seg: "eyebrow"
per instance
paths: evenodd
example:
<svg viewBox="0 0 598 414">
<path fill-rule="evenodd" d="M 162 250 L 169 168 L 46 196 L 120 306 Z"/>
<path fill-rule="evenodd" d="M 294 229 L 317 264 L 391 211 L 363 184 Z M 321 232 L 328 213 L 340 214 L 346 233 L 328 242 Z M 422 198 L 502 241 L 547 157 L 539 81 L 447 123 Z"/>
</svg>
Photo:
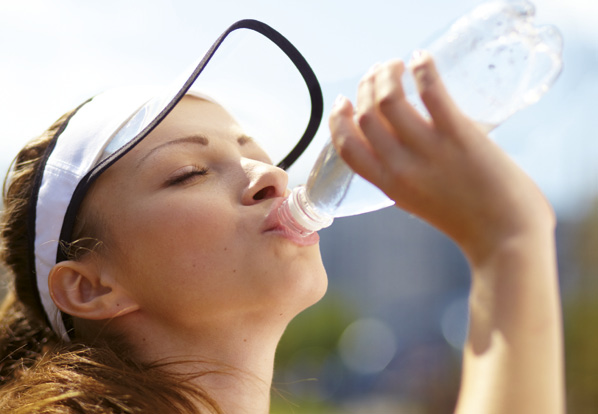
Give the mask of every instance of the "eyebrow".
<svg viewBox="0 0 598 414">
<path fill-rule="evenodd" d="M 241 146 L 242 146 L 248 143 L 255 143 L 255 141 L 250 137 L 246 135 L 242 135 L 237 138 L 237 143 Z"/>
<path fill-rule="evenodd" d="M 198 144 L 204 146 L 209 146 L 209 139 L 202 135 L 197 134 L 195 135 L 187 136 L 168 141 L 157 146 L 153 148 L 149 151 L 138 161 L 137 166 L 138 167 L 155 152 L 172 145 L 189 144 L 187 143 Z M 236 140 L 240 147 L 250 143 L 256 142 L 250 137 L 246 135 L 240 135 Z"/>
<path fill-rule="evenodd" d="M 137 166 L 138 167 L 146 160 L 155 153 L 163 148 L 168 147 L 173 145 L 188 144 L 188 143 L 197 144 L 204 146 L 209 146 L 209 139 L 202 135 L 190 135 L 192 136 L 187 136 L 168 141 L 157 146 L 153 148 L 149 151 L 138 161 Z"/>
</svg>

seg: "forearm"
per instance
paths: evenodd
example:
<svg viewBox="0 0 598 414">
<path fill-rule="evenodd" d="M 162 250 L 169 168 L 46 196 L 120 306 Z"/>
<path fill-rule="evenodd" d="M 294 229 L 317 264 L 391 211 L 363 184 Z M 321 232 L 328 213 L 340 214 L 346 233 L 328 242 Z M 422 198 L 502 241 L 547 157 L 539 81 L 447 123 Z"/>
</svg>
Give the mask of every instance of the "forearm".
<svg viewBox="0 0 598 414">
<path fill-rule="evenodd" d="M 547 414 L 564 412 L 563 356 L 562 327 L 554 241 L 552 226 L 546 226 L 541 230 L 515 236 L 501 244 L 493 252 L 478 263 L 472 263 L 472 289 L 470 299 L 470 330 L 464 351 L 462 389 L 457 409 L 457 413 L 504 413 Z"/>
</svg>

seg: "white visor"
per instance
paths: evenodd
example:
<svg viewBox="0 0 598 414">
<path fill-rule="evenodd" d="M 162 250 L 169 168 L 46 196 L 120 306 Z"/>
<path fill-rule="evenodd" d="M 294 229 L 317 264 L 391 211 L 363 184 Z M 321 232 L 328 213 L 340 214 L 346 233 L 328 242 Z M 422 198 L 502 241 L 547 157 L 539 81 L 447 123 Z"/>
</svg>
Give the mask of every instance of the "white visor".
<svg viewBox="0 0 598 414">
<path fill-rule="evenodd" d="M 50 295 L 47 276 L 55 264 L 66 259 L 66 250 L 58 246 L 70 244 L 76 216 L 84 196 L 94 180 L 151 132 L 168 114 L 185 95 L 207 96 L 222 105 L 236 120 L 247 135 L 251 136 L 268 154 L 275 164 L 286 169 L 298 158 L 313 138 L 321 121 L 323 105 L 321 90 L 315 75 L 305 60 L 291 43 L 270 27 L 256 20 L 244 20 L 236 23 L 221 35 L 203 58 L 170 86 L 157 88 L 135 87 L 108 91 L 91 99 L 79 107 L 58 132 L 45 155 L 45 166 L 40 168 L 31 202 L 29 233 L 31 274 L 48 322 L 59 336 L 68 341 L 73 319 L 59 312 Z"/>
</svg>

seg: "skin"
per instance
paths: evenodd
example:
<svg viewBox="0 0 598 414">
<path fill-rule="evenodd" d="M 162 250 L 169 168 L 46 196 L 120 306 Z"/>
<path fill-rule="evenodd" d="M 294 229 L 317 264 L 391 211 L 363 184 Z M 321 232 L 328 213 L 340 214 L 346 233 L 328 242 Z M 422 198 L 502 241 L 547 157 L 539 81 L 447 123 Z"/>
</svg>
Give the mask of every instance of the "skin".
<svg viewBox="0 0 598 414">
<path fill-rule="evenodd" d="M 200 361 L 177 366 L 181 371 L 191 372 L 215 369 L 227 374 L 202 376 L 197 381 L 226 413 L 268 413 L 275 349 L 283 331 L 294 316 L 320 299 L 326 290 L 327 281 L 320 254 L 317 236 L 306 245 L 300 244 L 272 225 L 272 212 L 288 193 L 286 172 L 274 166 L 264 151 L 247 136 L 222 107 L 208 101 L 186 97 L 149 136 L 99 178 L 85 201 L 84 209 L 96 209 L 107 229 L 109 248 L 102 254 L 79 263 L 63 262 L 51 277 L 55 299 L 61 307 L 82 319 L 103 321 L 112 318 L 108 328 L 123 333 L 142 359 Z"/>
<path fill-rule="evenodd" d="M 460 246 L 468 260 L 472 271 L 472 286 L 470 296 L 470 326 L 463 357 L 462 383 L 456 413 L 564 413 L 564 406 L 562 327 L 554 242 L 555 217 L 552 209 L 535 184 L 471 121 L 462 114 L 450 99 L 429 56 L 422 53 L 411 64 L 422 99 L 430 114 L 430 119 L 422 118 L 406 101 L 400 80 L 404 70 L 403 62 L 393 61 L 373 67 L 360 83 L 356 109 L 344 98 L 337 99 L 330 121 L 333 142 L 339 153 L 354 170 L 379 187 L 402 208 L 424 219 L 448 235 Z"/>
</svg>

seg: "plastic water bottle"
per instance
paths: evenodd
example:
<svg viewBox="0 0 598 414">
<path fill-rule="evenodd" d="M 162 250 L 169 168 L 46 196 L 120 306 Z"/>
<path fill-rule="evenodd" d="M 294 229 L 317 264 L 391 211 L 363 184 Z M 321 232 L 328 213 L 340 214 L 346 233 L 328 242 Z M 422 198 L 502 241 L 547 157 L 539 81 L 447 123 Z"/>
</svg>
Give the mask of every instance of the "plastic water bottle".
<svg viewBox="0 0 598 414">
<path fill-rule="evenodd" d="M 534 5 L 526 0 L 503 0 L 484 3 L 459 19 L 442 35 L 425 48 L 432 56 L 449 93 L 462 111 L 489 131 L 518 111 L 538 101 L 550 88 L 560 74 L 562 67 L 562 37 L 554 26 L 535 26 L 533 21 L 535 13 Z M 295 188 L 279 210 L 279 218 L 284 225 L 300 234 L 306 235 L 330 225 L 335 217 L 351 216 L 377 210 L 395 204 L 388 197 L 373 185 L 354 173 L 338 155 L 329 141 L 316 161 L 306 184 Z M 412 75 L 403 77 L 403 84 L 407 98 L 424 116 L 429 116 L 420 99 Z"/>
</svg>

